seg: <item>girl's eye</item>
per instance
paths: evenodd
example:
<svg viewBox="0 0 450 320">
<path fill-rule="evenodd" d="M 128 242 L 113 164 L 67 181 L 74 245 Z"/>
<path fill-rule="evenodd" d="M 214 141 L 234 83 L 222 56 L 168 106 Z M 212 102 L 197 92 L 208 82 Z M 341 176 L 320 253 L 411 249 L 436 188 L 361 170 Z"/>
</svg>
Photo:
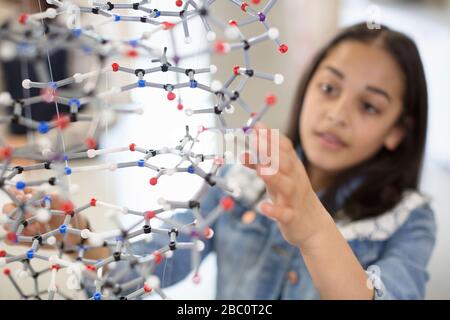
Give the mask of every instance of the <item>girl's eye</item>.
<svg viewBox="0 0 450 320">
<path fill-rule="evenodd" d="M 363 102 L 363 108 L 364 112 L 371 114 L 378 114 L 379 112 L 379 110 L 372 104 L 368 102 Z"/>
<path fill-rule="evenodd" d="M 320 90 L 326 94 L 329 95 L 335 95 L 337 90 L 333 85 L 325 83 L 323 83 L 319 85 Z"/>
</svg>

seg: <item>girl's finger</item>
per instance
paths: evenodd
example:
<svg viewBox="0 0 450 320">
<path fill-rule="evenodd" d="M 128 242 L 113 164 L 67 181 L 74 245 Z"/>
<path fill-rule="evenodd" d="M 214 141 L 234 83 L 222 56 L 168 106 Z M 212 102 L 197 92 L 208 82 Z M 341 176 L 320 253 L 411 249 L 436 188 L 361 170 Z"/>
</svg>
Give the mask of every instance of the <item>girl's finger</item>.
<svg viewBox="0 0 450 320">
<path fill-rule="evenodd" d="M 295 171 L 295 167 L 297 159 L 290 154 L 284 151 L 280 153 L 272 153 L 267 164 L 258 164 L 255 169 L 259 175 L 273 175 L 282 174 L 292 176 Z"/>
<path fill-rule="evenodd" d="M 10 188 L 9 187 L 7 191 L 17 197 L 18 196 L 20 195 L 21 196 L 25 194 L 32 194 L 34 191 L 34 189 L 30 187 L 25 187 L 25 189 L 21 190 L 19 190 L 13 187 Z"/>
<path fill-rule="evenodd" d="M 294 163 L 299 159 L 297 153 L 293 147 L 291 140 L 284 135 L 277 133 L 273 135 L 272 130 L 259 123 L 253 135 L 255 136 L 253 149 L 257 150 L 257 154 L 261 163 L 271 169 L 269 172 L 275 172 L 279 170 L 287 174 L 291 174 Z"/>
<path fill-rule="evenodd" d="M 252 150 L 257 158 L 258 165 L 265 166 L 270 166 L 273 159 L 270 158 L 270 155 L 274 153 L 271 147 L 271 143 L 270 139 L 267 134 L 267 130 L 256 130 L 253 136 L 252 142 L 253 146 L 253 150 Z"/>
<path fill-rule="evenodd" d="M 20 201 L 21 202 L 25 202 L 27 199 L 28 201 L 27 194 L 23 193 L 19 194 L 16 197 L 16 199 Z"/>
<path fill-rule="evenodd" d="M 266 150 L 270 150 L 270 139 L 268 139 L 267 132 L 269 130 L 264 124 L 257 122 L 250 132 L 250 149 L 253 155 L 255 155 L 258 159 L 258 161 L 265 160 L 267 154 L 263 153 L 262 148 Z"/>
<path fill-rule="evenodd" d="M 292 175 L 296 158 L 292 158 L 296 156 L 288 152 L 281 149 L 279 149 L 274 152 L 272 152 L 271 158 L 274 162 L 270 165 L 274 166 L 277 165 L 277 171 L 287 175 Z"/>
<path fill-rule="evenodd" d="M 291 208 L 270 203 L 266 201 L 261 203 L 260 208 L 262 213 L 268 217 L 284 225 L 289 224 L 294 216 L 294 212 Z"/>
<path fill-rule="evenodd" d="M 295 189 L 295 184 L 291 177 L 280 172 L 274 175 L 259 175 L 266 185 L 270 194 L 276 196 L 280 195 L 289 199 L 291 198 Z"/>
</svg>

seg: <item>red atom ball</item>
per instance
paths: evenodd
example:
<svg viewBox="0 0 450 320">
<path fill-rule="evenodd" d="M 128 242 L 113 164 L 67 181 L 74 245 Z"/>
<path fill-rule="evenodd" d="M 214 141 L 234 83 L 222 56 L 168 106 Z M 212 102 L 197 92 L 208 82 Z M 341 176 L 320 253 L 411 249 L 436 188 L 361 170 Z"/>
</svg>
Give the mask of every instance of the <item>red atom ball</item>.
<svg viewBox="0 0 450 320">
<path fill-rule="evenodd" d="M 274 105 L 276 103 L 277 99 L 275 95 L 273 94 L 268 94 L 266 97 L 266 104 L 270 106 Z"/>
<path fill-rule="evenodd" d="M 225 197 L 221 200 L 221 204 L 222 208 L 226 211 L 229 211 L 233 209 L 234 207 L 234 200 L 230 197 Z"/>
<path fill-rule="evenodd" d="M 56 126 L 61 129 L 64 129 L 68 127 L 70 123 L 70 120 L 69 116 L 63 116 L 59 117 L 56 117 L 55 122 Z"/>
<path fill-rule="evenodd" d="M 73 203 L 69 200 L 63 202 L 61 206 L 61 210 L 65 212 L 65 214 L 71 214 L 73 212 L 74 208 L 74 207 Z"/>
<path fill-rule="evenodd" d="M 161 263 L 162 260 L 162 256 L 160 252 L 157 251 L 153 253 L 153 254 L 155 258 L 155 263 L 157 264 Z"/>
<path fill-rule="evenodd" d="M 147 211 L 145 214 L 145 218 L 146 220 L 150 220 L 155 217 L 155 212 L 151 211 Z"/>
<path fill-rule="evenodd" d="M 97 268 L 93 265 L 86 265 L 86 269 L 90 271 L 95 271 L 96 269 Z"/>
<path fill-rule="evenodd" d="M 28 15 L 24 13 L 25 14 L 22 14 L 20 15 L 18 20 L 20 24 L 25 24 L 27 20 L 28 16 Z"/>
<path fill-rule="evenodd" d="M 12 156 L 13 150 L 11 147 L 7 146 L 0 148 L 0 159 L 8 159 Z"/>
<path fill-rule="evenodd" d="M 88 148 L 89 149 L 96 149 L 97 145 L 97 143 L 95 139 L 91 137 L 89 137 L 85 139 L 85 144 Z"/>
<path fill-rule="evenodd" d="M 171 90 L 169 93 L 168 91 L 167 98 L 170 102 L 171 101 L 175 99 L 176 97 L 175 92 L 174 94 Z"/>
<path fill-rule="evenodd" d="M 8 232 L 6 237 L 8 241 L 12 242 L 14 242 L 12 243 L 17 242 L 17 235 L 13 232 Z"/>
<path fill-rule="evenodd" d="M 279 52 L 284 54 L 285 53 L 288 51 L 288 46 L 284 44 L 281 44 L 279 47 Z"/>
<path fill-rule="evenodd" d="M 163 26 L 164 31 L 165 30 L 169 30 L 175 26 L 175 25 L 176 24 L 172 23 L 165 21 L 166 22 L 162 22 Z"/>
<path fill-rule="evenodd" d="M 146 283 L 145 283 L 143 288 L 146 293 L 148 293 L 152 291 L 152 288 Z"/>
</svg>

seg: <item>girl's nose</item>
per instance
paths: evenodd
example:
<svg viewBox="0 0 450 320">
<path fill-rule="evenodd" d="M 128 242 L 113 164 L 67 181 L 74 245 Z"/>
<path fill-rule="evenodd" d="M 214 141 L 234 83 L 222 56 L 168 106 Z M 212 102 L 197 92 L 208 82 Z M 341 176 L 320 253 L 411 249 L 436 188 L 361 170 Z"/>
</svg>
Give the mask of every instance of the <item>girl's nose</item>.
<svg viewBox="0 0 450 320">
<path fill-rule="evenodd" d="M 327 120 L 338 126 L 347 126 L 349 122 L 349 107 L 351 103 L 350 99 L 344 96 L 342 96 L 337 100 L 336 100 L 334 104 L 327 110 L 326 116 Z"/>
</svg>

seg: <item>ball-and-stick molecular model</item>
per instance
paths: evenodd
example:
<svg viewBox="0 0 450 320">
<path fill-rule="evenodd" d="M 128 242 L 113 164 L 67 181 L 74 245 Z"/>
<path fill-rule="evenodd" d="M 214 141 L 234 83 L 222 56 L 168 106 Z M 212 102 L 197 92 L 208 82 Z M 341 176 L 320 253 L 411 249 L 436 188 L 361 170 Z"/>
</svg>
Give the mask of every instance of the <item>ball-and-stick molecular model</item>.
<svg viewBox="0 0 450 320">
<path fill-rule="evenodd" d="M 0 93 L 0 108 L 11 107 L 12 114 L 0 115 L 0 124 L 19 124 L 43 136 L 58 130 L 59 138 L 53 146 L 30 145 L 14 148 L 0 138 L 0 190 L 15 208 L 1 216 L 0 224 L 8 231 L 0 237 L 0 266 L 21 299 L 41 299 L 70 298 L 57 282 L 57 273 L 66 272 L 73 283 L 70 289 L 81 291 L 89 286 L 92 300 L 113 299 L 139 299 L 153 293 L 167 299 L 155 270 L 162 261 L 181 250 L 190 250 L 194 284 L 200 281 L 199 268 L 204 242 L 214 236 L 211 226 L 222 215 L 233 211 L 239 192 L 219 174 L 227 154 L 205 154 L 194 151 L 206 132 L 225 134 L 237 130 L 245 134 L 276 104 L 276 95 L 268 93 L 258 111 L 245 101 L 245 88 L 252 79 L 261 79 L 281 85 L 284 76 L 257 69 L 252 64 L 251 51 L 261 43 L 268 41 L 274 42 L 274 54 L 287 53 L 288 47 L 279 39 L 279 32 L 269 24 L 270 13 L 276 0 L 227 1 L 244 15 L 245 19 L 223 21 L 214 11 L 215 0 L 187 0 L 167 1 L 166 7 L 154 7 L 149 0 L 132 3 L 89 1 L 80 7 L 71 1 L 47 0 L 49 7 L 37 13 L 21 14 L 17 19 L 18 29 L 6 24 L 0 28 L 0 59 L 26 59 L 40 65 L 37 79 L 22 78 L 23 91 L 38 89 L 38 95 L 14 100 L 8 92 Z M 100 147 L 98 141 L 101 131 L 99 124 L 104 112 L 143 114 L 143 108 L 126 109 L 109 103 L 118 95 L 135 90 L 159 91 L 185 115 L 210 114 L 217 118 L 217 126 L 200 126 L 194 134 L 186 125 L 184 136 L 172 147 L 152 147 L 132 143 L 111 147 Z M 109 171 L 124 170 L 132 167 L 140 168 L 149 176 L 146 188 L 157 188 L 159 180 L 181 173 L 194 175 L 204 180 L 207 189 L 218 188 L 225 192 L 215 209 L 203 213 L 201 205 L 205 193 L 200 193 L 188 201 L 160 198 L 156 207 L 143 211 L 103 201 L 94 196 L 79 205 L 71 200 L 70 176 L 83 172 L 105 170 Z M 50 53 L 59 50 L 76 50 L 96 58 L 97 66 L 92 71 L 76 73 L 64 79 L 53 79 L 51 67 L 46 74 L 45 62 L 50 63 Z M 225 54 L 242 51 L 243 60 L 227 72 L 228 79 L 207 81 L 201 75 L 214 75 L 221 67 L 213 65 L 187 65 L 183 62 L 199 55 Z M 116 228 L 102 232 L 94 232 L 89 225 L 79 225 L 78 216 L 94 207 L 107 211 Z M 101 31 L 106 24 L 140 23 L 150 27 L 133 39 L 104 38 Z M 176 45 L 179 34 L 187 45 L 197 36 L 189 25 L 197 19 L 204 28 L 206 48 L 187 54 L 179 54 Z M 75 146 L 65 146 L 63 136 L 64 130 L 78 122 L 93 123 L 85 139 Z M 36 121 L 27 115 L 26 108 L 42 102 L 57 110 L 57 116 L 49 121 Z M 194 107 L 183 99 L 183 90 L 197 90 L 210 95 L 211 106 Z M 101 77 L 113 78 L 119 75 L 126 75 L 135 79 L 125 84 L 101 90 L 99 84 Z M 249 118 L 239 128 L 230 128 L 225 115 L 235 111 L 237 105 Z M 175 166 L 168 167 L 153 164 L 152 160 L 165 154 L 180 158 Z M 127 161 L 88 162 L 95 158 L 106 159 L 106 154 L 127 153 Z M 133 245 L 136 241 L 147 241 L 152 250 L 145 254 L 134 254 Z M 158 33 L 167 33 L 172 45 L 159 47 L 152 39 Z M 50 178 L 34 180 L 22 176 L 29 171 L 49 171 Z M 179 221 L 171 214 L 176 210 L 190 211 L 193 221 Z M 99 260 L 89 259 L 89 253 L 99 248 L 108 249 L 109 255 Z M 124 214 L 138 217 L 138 221 L 130 227 L 124 227 L 119 216 Z M 24 277 L 34 279 L 33 292 L 23 292 L 20 282 Z M 260 34 L 248 36 L 244 29 L 253 23 L 262 25 Z M 13 254 L 2 248 L 2 244 L 18 244 L 24 250 L 19 254 Z M 173 74 L 171 83 L 152 80 L 147 77 L 158 74 Z M 47 227 L 30 235 L 28 228 L 37 222 Z M 44 274 L 49 274 L 50 282 L 43 288 L 37 279 Z M 138 56 L 147 62 L 137 68 L 130 61 Z M 47 267 L 38 270 L 32 265 L 35 260 L 45 261 Z M 16 158 L 33 160 L 32 164 L 14 165 Z M 138 276 L 134 279 L 122 281 L 131 268 Z M 94 114 L 83 113 L 81 106 L 93 107 Z M 68 106 L 68 114 L 59 112 L 59 106 Z M 75 159 L 85 159 L 82 165 L 71 165 Z M 200 164 L 211 163 L 211 170 L 204 170 Z M 90 17 L 95 23 L 85 24 L 84 17 Z M 218 33 L 223 34 L 228 40 L 217 40 Z M 127 266 L 114 269 L 119 262 Z M 56 199 L 53 193 L 56 189 L 59 195 Z M 50 255 L 45 249 L 53 249 Z M 74 85 L 76 90 L 67 90 Z"/>
</svg>

